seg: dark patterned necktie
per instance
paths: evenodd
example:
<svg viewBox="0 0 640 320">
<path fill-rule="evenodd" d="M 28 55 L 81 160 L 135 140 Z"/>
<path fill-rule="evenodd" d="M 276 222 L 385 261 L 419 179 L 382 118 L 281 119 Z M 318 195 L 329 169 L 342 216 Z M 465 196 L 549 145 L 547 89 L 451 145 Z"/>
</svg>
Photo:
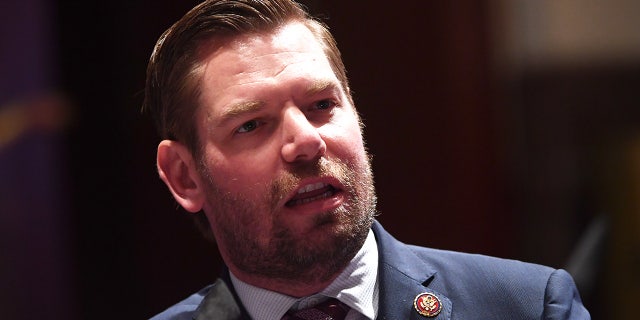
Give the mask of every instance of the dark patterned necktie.
<svg viewBox="0 0 640 320">
<path fill-rule="evenodd" d="M 282 317 L 282 320 L 343 320 L 346 316 L 349 310 L 348 306 L 336 299 L 332 298 L 315 306 L 295 311 L 290 311 Z"/>
</svg>

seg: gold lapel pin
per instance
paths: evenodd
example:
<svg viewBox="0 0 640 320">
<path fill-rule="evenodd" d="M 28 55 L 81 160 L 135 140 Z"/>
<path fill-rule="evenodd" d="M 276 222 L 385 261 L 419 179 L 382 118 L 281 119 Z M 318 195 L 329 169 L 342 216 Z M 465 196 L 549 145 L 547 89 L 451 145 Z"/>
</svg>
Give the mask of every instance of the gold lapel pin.
<svg viewBox="0 0 640 320">
<path fill-rule="evenodd" d="M 417 312 L 423 316 L 428 317 L 434 317 L 438 315 L 442 309 L 442 305 L 439 298 L 435 295 L 431 293 L 426 292 L 424 293 L 418 294 L 414 300 L 414 307 Z"/>
</svg>

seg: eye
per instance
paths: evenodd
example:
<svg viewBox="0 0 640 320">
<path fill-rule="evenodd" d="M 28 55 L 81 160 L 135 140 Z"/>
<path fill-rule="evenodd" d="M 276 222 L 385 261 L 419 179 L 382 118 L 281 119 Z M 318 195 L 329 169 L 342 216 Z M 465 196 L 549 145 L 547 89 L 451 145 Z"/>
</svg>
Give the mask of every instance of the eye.
<svg viewBox="0 0 640 320">
<path fill-rule="evenodd" d="M 246 133 L 250 132 L 254 130 L 259 126 L 259 122 L 256 120 L 250 120 L 241 125 L 236 131 L 236 133 Z"/>
<path fill-rule="evenodd" d="M 321 100 L 317 102 L 316 102 L 314 106 L 316 109 L 321 110 L 325 110 L 330 109 L 336 106 L 337 105 L 334 101 L 330 100 Z"/>
</svg>

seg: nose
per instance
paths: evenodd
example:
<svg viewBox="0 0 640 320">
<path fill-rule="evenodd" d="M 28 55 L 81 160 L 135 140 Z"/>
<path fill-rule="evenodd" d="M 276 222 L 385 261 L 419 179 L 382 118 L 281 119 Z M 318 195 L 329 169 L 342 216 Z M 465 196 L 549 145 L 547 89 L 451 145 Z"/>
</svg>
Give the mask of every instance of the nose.
<svg viewBox="0 0 640 320">
<path fill-rule="evenodd" d="M 283 137 L 283 143 L 281 152 L 283 159 L 287 162 L 292 162 L 313 160 L 323 155 L 326 151 L 326 144 L 316 127 L 310 122 L 302 111 L 296 107 L 290 107 L 285 109 L 282 123 Z"/>
</svg>

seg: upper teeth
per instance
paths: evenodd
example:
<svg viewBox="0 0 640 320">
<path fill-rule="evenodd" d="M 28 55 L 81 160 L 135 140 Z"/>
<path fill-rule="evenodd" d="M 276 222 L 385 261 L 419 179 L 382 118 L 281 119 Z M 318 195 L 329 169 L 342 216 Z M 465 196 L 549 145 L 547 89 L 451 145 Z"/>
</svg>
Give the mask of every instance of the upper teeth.
<svg viewBox="0 0 640 320">
<path fill-rule="evenodd" d="M 299 189 L 297 193 L 299 194 L 303 193 L 308 192 L 326 187 L 327 185 L 328 184 L 324 183 L 318 182 L 320 183 L 310 184 L 305 186 Z"/>
</svg>

